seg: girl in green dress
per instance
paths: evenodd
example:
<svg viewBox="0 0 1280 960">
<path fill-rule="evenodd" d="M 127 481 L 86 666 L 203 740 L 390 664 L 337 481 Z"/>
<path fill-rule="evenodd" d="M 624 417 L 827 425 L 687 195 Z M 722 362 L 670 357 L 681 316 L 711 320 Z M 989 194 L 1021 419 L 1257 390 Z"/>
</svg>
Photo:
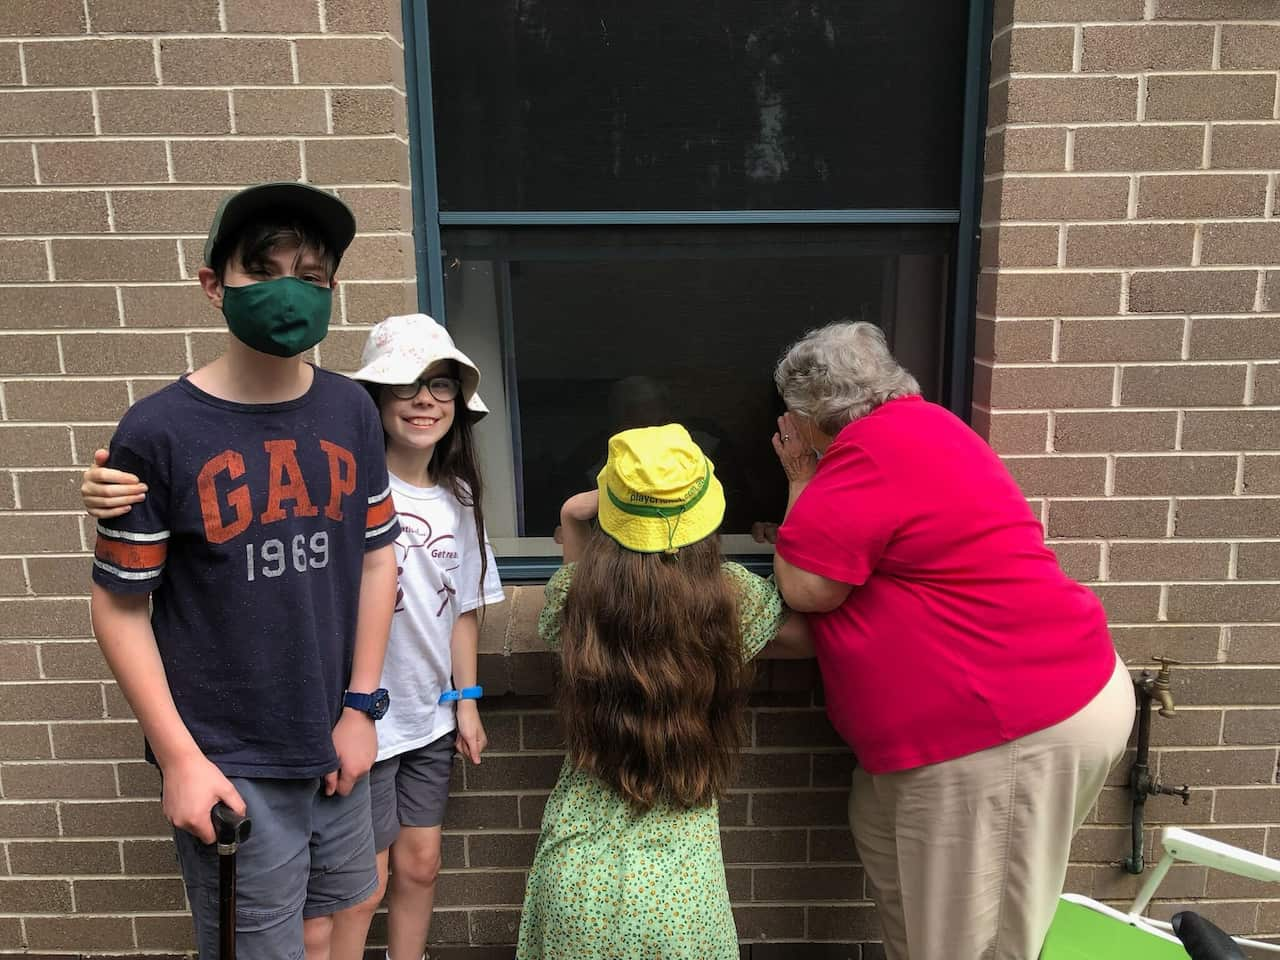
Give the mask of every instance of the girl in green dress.
<svg viewBox="0 0 1280 960">
<path fill-rule="evenodd" d="M 739 952 L 721 855 L 717 799 L 730 784 L 749 676 L 744 664 L 773 640 L 779 656 L 811 655 L 804 621 L 786 611 L 773 584 L 722 558 L 716 533 L 724 514 L 724 493 L 711 464 L 683 427 L 676 424 L 625 431 L 612 438 L 597 490 L 571 498 L 561 511 L 565 565 L 549 581 L 539 627 L 541 638 L 563 651 L 560 705 L 567 746 L 566 764 L 546 807 L 525 897 L 517 960 L 734 960 Z"/>
</svg>

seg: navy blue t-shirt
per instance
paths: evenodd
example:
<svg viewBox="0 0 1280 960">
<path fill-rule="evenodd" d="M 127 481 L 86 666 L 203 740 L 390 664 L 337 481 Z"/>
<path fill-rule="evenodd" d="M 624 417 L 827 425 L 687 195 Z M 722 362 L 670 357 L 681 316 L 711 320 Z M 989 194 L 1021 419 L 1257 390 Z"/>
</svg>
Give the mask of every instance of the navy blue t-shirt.
<svg viewBox="0 0 1280 960">
<path fill-rule="evenodd" d="M 364 552 L 391 544 L 400 531 L 390 494 L 379 414 L 364 388 L 344 377 L 316 368 L 312 386 L 300 399 L 274 404 L 240 404 L 206 394 L 184 378 L 135 404 L 123 417 L 111 442 L 109 466 L 137 474 L 149 487 L 146 499 L 123 516 L 98 523 L 93 575 L 96 584 L 116 593 L 152 592 L 152 625 L 177 710 L 200 748 L 226 775 L 262 778 L 307 778 L 337 769 L 330 731 L 338 719 L 352 663 Z"/>
</svg>

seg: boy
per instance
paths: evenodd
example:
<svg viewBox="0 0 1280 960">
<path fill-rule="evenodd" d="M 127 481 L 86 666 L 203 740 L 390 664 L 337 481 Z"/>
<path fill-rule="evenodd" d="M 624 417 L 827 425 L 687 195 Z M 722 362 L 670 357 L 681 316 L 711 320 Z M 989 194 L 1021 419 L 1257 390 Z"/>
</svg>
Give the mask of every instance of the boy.
<svg viewBox="0 0 1280 960">
<path fill-rule="evenodd" d="M 354 216 L 336 196 L 299 183 L 261 184 L 225 198 L 214 217 L 198 279 L 211 304 L 223 312 L 232 335 L 225 352 L 211 363 L 135 404 L 124 416 L 111 443 L 110 465 L 138 475 L 148 494 L 126 514 L 99 522 L 93 572 L 92 615 L 99 646 L 147 736 L 147 757 L 161 769 L 163 809 L 171 824 L 203 959 L 217 952 L 217 867 L 210 811 L 219 800 L 254 819 L 253 838 L 240 851 L 237 946 L 243 960 L 291 959 L 328 960 L 334 914 L 372 895 L 376 876 L 366 774 L 376 754 L 375 720 L 387 711 L 386 691 L 377 690 L 394 602 L 397 574 L 391 545 L 399 530 L 390 497 L 378 412 L 360 385 L 305 363 L 300 356 L 327 332 L 337 265 L 355 233 Z"/>
</svg>

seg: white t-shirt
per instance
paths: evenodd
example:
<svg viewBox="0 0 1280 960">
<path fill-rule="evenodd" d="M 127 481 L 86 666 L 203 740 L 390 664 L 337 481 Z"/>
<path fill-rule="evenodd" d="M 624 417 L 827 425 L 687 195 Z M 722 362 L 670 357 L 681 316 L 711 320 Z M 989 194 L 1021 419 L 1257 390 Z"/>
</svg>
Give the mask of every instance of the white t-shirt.
<svg viewBox="0 0 1280 960">
<path fill-rule="evenodd" d="M 397 598 L 381 683 L 390 693 L 390 710 L 377 724 L 379 761 L 430 743 L 456 727 L 454 704 L 437 704 L 442 692 L 452 688 L 450 634 L 459 615 L 504 600 L 496 563 L 486 541 L 488 559 L 483 599 L 479 597 L 480 558 L 472 509 L 462 506 L 445 485 L 428 488 L 415 487 L 391 475 L 391 490 L 402 530 L 394 545 L 399 577 Z"/>
</svg>

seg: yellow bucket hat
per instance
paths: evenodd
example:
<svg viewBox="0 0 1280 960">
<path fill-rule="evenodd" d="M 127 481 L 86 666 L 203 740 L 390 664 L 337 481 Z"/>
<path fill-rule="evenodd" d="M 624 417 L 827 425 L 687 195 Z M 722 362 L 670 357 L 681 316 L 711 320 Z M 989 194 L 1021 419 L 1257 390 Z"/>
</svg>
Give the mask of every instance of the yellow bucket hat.
<svg viewBox="0 0 1280 960">
<path fill-rule="evenodd" d="M 600 528 L 624 548 L 641 553 L 673 553 L 714 533 L 721 524 L 725 510 L 724 490 L 714 473 L 714 467 L 682 425 L 670 424 L 662 426 L 639 428 L 618 433 L 609 440 L 608 460 L 598 476 Z"/>
</svg>

